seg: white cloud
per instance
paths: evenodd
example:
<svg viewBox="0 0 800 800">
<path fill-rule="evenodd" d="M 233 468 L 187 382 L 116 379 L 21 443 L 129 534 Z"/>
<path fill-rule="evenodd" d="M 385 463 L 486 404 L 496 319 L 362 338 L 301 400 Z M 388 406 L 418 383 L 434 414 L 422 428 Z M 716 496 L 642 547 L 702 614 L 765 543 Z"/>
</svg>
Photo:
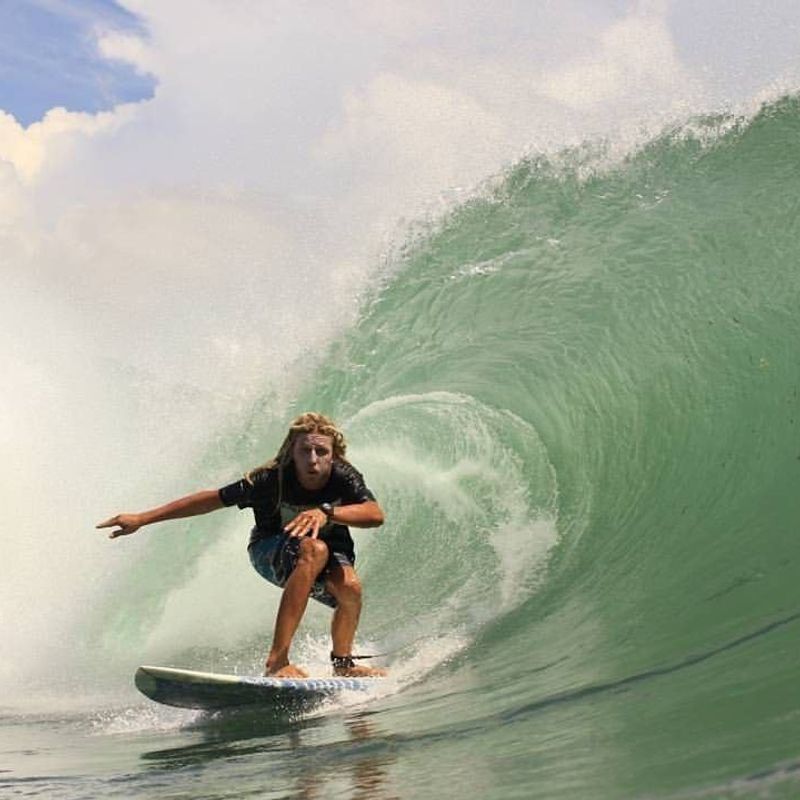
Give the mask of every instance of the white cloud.
<svg viewBox="0 0 800 800">
<path fill-rule="evenodd" d="M 686 104 L 695 98 L 689 96 L 693 86 L 677 55 L 675 46 L 663 12 L 649 12 L 636 12 L 614 24 L 600 34 L 596 51 L 581 57 L 546 76 L 543 87 L 543 94 L 574 109 L 585 110 L 635 97 L 652 104 L 657 98 Z"/>
<path fill-rule="evenodd" d="M 397 74 L 382 74 L 375 77 L 363 90 L 350 92 L 344 99 L 341 116 L 324 134 L 314 151 L 320 166 L 330 162 L 347 166 L 355 180 L 349 188 L 365 207 L 378 201 L 386 212 L 396 215 L 419 209 L 446 189 L 473 184 L 492 172 L 502 160 L 507 140 L 506 126 L 503 119 L 486 108 L 471 95 L 442 83 L 411 80 Z"/>
<path fill-rule="evenodd" d="M 159 62 L 157 53 L 144 38 L 136 35 L 117 31 L 106 31 L 98 30 L 96 34 L 98 51 L 105 59 L 120 61 L 130 64 L 141 74 L 152 74 L 158 72 L 161 66 Z"/>
<path fill-rule="evenodd" d="M 114 110 L 95 114 L 80 112 L 70 112 L 63 108 L 54 108 L 48 111 L 42 120 L 25 128 L 11 115 L 0 110 L 0 160 L 12 166 L 22 183 L 29 184 L 36 179 L 49 163 L 64 161 L 70 157 L 73 147 L 81 140 L 95 137 L 115 131 L 132 118 L 135 113 L 136 104 L 118 105 Z"/>
<path fill-rule="evenodd" d="M 0 159 L 0 230 L 15 225 L 22 213 L 25 201 L 23 192 L 17 172 L 11 162 Z M 2 131 L 3 121 L 0 117 L 0 131 Z"/>
<path fill-rule="evenodd" d="M 430 29 L 436 24 L 437 18 L 441 15 L 442 9 L 434 4 L 420 0 L 375 0 L 369 3 L 365 3 L 358 0 L 346 0 L 346 13 L 358 23 L 382 36 L 396 37 L 404 39 Z"/>
</svg>

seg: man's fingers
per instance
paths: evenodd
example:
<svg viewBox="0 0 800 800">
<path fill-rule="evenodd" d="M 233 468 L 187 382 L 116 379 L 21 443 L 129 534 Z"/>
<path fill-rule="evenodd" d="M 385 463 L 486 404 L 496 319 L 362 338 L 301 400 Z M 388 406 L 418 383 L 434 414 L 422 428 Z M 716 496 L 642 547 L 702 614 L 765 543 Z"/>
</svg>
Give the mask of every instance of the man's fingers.
<svg viewBox="0 0 800 800">
<path fill-rule="evenodd" d="M 302 537 L 310 533 L 312 538 L 317 538 L 321 525 L 321 521 L 316 513 L 312 511 L 306 511 L 299 514 L 284 526 L 284 531 L 293 537 Z"/>
<path fill-rule="evenodd" d="M 108 519 L 96 525 L 96 529 L 110 527 L 117 524 L 118 515 L 113 517 Z"/>
<path fill-rule="evenodd" d="M 292 537 L 300 537 L 304 535 L 306 527 L 303 520 L 298 516 L 289 522 L 283 529 Z"/>
</svg>

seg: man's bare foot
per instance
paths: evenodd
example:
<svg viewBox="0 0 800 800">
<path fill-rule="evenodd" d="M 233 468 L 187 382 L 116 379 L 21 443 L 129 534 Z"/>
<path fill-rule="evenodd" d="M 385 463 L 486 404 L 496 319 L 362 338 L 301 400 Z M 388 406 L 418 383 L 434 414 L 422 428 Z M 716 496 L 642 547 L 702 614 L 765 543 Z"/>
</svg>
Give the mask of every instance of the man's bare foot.
<svg viewBox="0 0 800 800">
<path fill-rule="evenodd" d="M 334 666 L 333 671 L 334 675 L 338 677 L 358 678 L 371 677 L 386 677 L 388 674 L 388 670 L 381 668 L 376 668 L 353 664 L 352 666 Z"/>
<path fill-rule="evenodd" d="M 292 664 L 287 664 L 271 672 L 268 667 L 265 673 L 265 677 L 288 678 L 307 678 L 308 674 L 306 671 Z"/>
</svg>

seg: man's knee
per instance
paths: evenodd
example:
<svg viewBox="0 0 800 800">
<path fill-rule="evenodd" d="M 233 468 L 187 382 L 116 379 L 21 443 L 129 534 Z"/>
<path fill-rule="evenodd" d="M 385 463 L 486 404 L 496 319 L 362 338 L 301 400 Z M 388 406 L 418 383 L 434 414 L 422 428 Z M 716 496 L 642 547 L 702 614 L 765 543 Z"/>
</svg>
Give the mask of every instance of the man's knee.
<svg viewBox="0 0 800 800">
<path fill-rule="evenodd" d="M 315 538 L 306 537 L 301 540 L 299 548 L 298 562 L 304 562 L 313 564 L 321 569 L 327 562 L 329 553 L 327 545 L 322 541 Z"/>
</svg>

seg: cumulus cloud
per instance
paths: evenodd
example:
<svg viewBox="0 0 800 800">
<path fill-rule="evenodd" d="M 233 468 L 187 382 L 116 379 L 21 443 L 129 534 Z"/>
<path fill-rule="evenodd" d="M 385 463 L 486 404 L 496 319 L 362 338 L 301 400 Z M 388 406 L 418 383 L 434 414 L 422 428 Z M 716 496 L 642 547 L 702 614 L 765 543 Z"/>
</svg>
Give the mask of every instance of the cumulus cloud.
<svg viewBox="0 0 800 800">
<path fill-rule="evenodd" d="M 7 228 L 17 223 L 24 207 L 24 197 L 18 174 L 12 163 L 0 158 L 0 230 Z M 0 130 L 2 130 L 3 124 L 2 116 L 0 119 Z"/>
<path fill-rule="evenodd" d="M 571 108 L 584 111 L 627 98 L 640 98 L 636 105 L 665 99 L 669 102 L 681 102 L 685 106 L 695 99 L 687 94 L 692 90 L 692 79 L 681 63 L 662 7 L 636 11 L 629 16 L 613 24 L 601 32 L 593 52 L 583 55 L 545 76 L 541 90 L 544 95 Z"/>
<path fill-rule="evenodd" d="M 74 147 L 79 141 L 97 137 L 117 130 L 134 116 L 136 104 L 127 104 L 116 107 L 113 111 L 96 113 L 71 112 L 59 107 L 51 109 L 40 122 L 33 123 L 26 128 L 19 124 L 13 116 L 0 110 L 0 160 L 13 168 L 22 183 L 31 184 L 50 163 L 68 160 Z"/>
<path fill-rule="evenodd" d="M 420 207 L 447 189 L 480 180 L 501 163 L 507 141 L 505 121 L 468 93 L 442 83 L 414 80 L 395 74 L 380 74 L 361 90 L 349 92 L 343 100 L 341 115 L 322 136 L 314 151 L 320 166 L 331 163 L 346 165 L 349 172 L 342 171 L 342 179 L 349 183 L 348 189 L 358 197 L 361 217 L 376 199 L 388 213 L 399 215 L 415 206 Z"/>
<path fill-rule="evenodd" d="M 98 52 L 105 58 L 114 61 L 121 61 L 131 65 L 141 74 L 146 75 L 157 73 L 161 66 L 159 62 L 157 53 L 150 45 L 144 37 L 133 34 L 120 32 L 115 30 L 105 31 L 100 29 L 96 32 Z"/>
</svg>

